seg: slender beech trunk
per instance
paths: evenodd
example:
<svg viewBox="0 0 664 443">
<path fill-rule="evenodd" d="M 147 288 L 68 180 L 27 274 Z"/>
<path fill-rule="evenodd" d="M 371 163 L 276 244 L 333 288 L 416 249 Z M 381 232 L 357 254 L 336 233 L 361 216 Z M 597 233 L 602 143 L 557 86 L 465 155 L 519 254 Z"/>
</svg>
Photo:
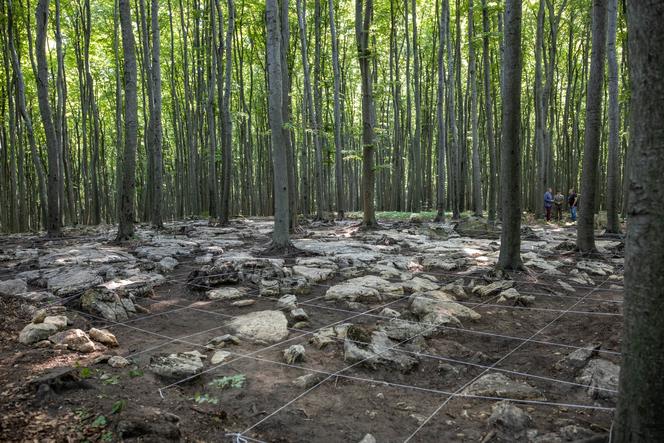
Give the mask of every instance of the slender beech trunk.
<svg viewBox="0 0 664 443">
<path fill-rule="evenodd" d="M 51 109 L 49 101 L 48 82 L 48 64 L 45 50 L 46 36 L 49 8 L 49 0 L 39 0 L 36 12 L 36 30 L 37 85 L 38 101 L 46 138 L 48 154 L 48 208 L 47 231 L 49 237 L 61 235 L 61 220 L 59 196 L 60 179 L 58 158 L 59 146 L 52 117 Z"/>
<path fill-rule="evenodd" d="M 222 192 L 220 220 L 222 224 L 227 224 L 230 218 L 230 210 L 232 170 L 232 123 L 230 110 L 231 90 L 232 58 L 232 37 L 234 32 L 235 14 L 235 8 L 233 0 L 227 0 L 228 14 L 228 23 L 226 31 L 225 52 L 225 66 L 224 89 L 222 108 L 222 149 L 223 153 L 222 172 Z"/>
<path fill-rule="evenodd" d="M 124 120 L 125 124 L 124 133 L 125 144 L 124 149 L 123 174 L 122 181 L 119 185 L 120 203 L 118 214 L 119 223 L 117 241 L 127 241 L 134 235 L 134 202 L 137 137 L 138 120 L 137 113 L 137 75 L 135 46 L 130 6 L 130 0 L 119 0 L 119 10 L 122 38 L 124 60 L 123 64 L 124 70 L 124 87 L 125 103 Z"/>
<path fill-rule="evenodd" d="M 417 16 L 416 1 L 412 0 L 412 17 L 413 27 L 412 42 L 413 64 L 414 88 L 415 120 L 415 132 L 412 145 L 414 184 L 412 203 L 412 212 L 419 212 L 421 208 L 422 194 L 422 165 L 421 140 L 422 136 L 421 97 L 420 66 L 420 61 L 418 45 Z"/>
<path fill-rule="evenodd" d="M 443 0 L 443 6 L 441 9 L 439 17 L 439 39 L 437 69 L 438 67 L 437 114 L 437 130 L 438 134 L 437 143 L 437 186 L 436 190 L 437 212 L 434 222 L 443 222 L 445 219 L 445 165 L 447 134 L 447 126 L 444 118 L 445 76 L 444 53 L 444 44 L 447 37 L 446 26 L 447 28 L 448 0 Z"/>
<path fill-rule="evenodd" d="M 283 105 L 282 52 L 282 37 L 280 11 L 278 0 L 266 0 L 266 52 L 269 89 L 268 102 L 268 115 L 271 137 L 274 183 L 275 220 L 272 241 L 275 248 L 286 248 L 290 245 L 289 228 L 289 184 L 287 168 L 288 164 L 287 160 L 288 152 L 284 135 Z"/>
<path fill-rule="evenodd" d="M 152 139 L 153 171 L 151 220 L 154 227 L 161 228 L 163 224 L 162 217 L 162 202 L 163 168 L 162 148 L 163 140 L 162 115 L 162 95 L 160 59 L 160 37 L 159 14 L 159 0 L 152 0 L 151 5 L 152 58 L 151 76 L 153 100 L 152 117 Z"/>
<path fill-rule="evenodd" d="M 522 4 L 520 0 L 507 0 L 505 7 L 505 50 L 503 62 L 504 80 L 504 97 L 502 123 L 501 170 L 501 201 L 503 210 L 502 215 L 503 220 L 498 267 L 502 269 L 519 269 L 523 268 L 520 252 L 521 200 L 521 77 L 522 73 L 521 34 Z"/>
<path fill-rule="evenodd" d="M 620 138 L 619 86 L 619 78 L 616 48 L 617 16 L 617 0 L 608 0 L 608 37 L 607 46 L 609 99 L 608 108 L 609 136 L 608 141 L 607 180 L 607 197 L 606 201 L 607 213 L 607 232 L 614 233 L 620 233 L 619 210 L 620 180 L 620 161 L 619 156 Z"/>
<path fill-rule="evenodd" d="M 469 58 L 468 66 L 470 87 L 471 91 L 471 117 L 472 149 L 472 176 L 473 204 L 474 214 L 481 217 L 483 214 L 483 207 L 481 181 L 481 170 L 479 146 L 478 121 L 478 101 L 476 71 L 476 58 L 474 44 L 474 4 L 473 0 L 469 0 L 468 24 Z"/>
<path fill-rule="evenodd" d="M 334 132 L 335 154 L 335 178 L 337 218 L 342 220 L 345 216 L 345 205 L 343 185 L 343 169 L 342 146 L 341 123 L 340 87 L 341 79 L 339 61 L 339 53 L 334 8 L 334 0 L 328 0 L 329 10 L 329 17 L 331 37 L 332 58 L 334 81 Z"/>
<path fill-rule="evenodd" d="M 375 153 L 373 126 L 373 96 L 371 68 L 370 60 L 371 54 L 369 47 L 369 35 L 373 14 L 373 0 L 356 0 L 355 23 L 357 50 L 361 74 L 362 108 L 362 129 L 363 163 L 362 179 L 363 191 L 363 220 L 362 225 L 367 228 L 376 227 L 374 195 L 375 176 L 374 165 L 374 151 Z"/>
<path fill-rule="evenodd" d="M 483 16 L 483 73 L 485 104 L 486 127 L 486 134 L 489 151 L 489 178 L 488 221 L 493 224 L 496 219 L 496 204 L 498 191 L 497 186 L 497 158 L 494 134 L 493 102 L 491 88 L 491 67 L 489 49 L 489 42 L 490 26 L 488 13 L 487 0 L 482 0 Z"/>
<path fill-rule="evenodd" d="M 208 130 L 208 175 L 207 179 L 208 189 L 208 214 L 211 221 L 215 220 L 218 216 L 217 207 L 218 199 L 216 163 L 217 133 L 215 114 L 215 107 L 214 103 L 216 95 L 217 67 L 221 60 L 217 58 L 218 51 L 216 45 L 216 18 L 217 14 L 216 7 L 219 0 L 210 0 L 210 67 L 208 73 L 209 77 L 208 84 L 207 110 Z"/>
<path fill-rule="evenodd" d="M 657 1 L 628 1 L 627 14 L 631 102 L 629 130 L 630 144 L 633 153 L 627 179 L 629 183 L 629 202 L 627 232 L 625 251 L 625 291 L 623 343 L 618 402 L 612 439 L 612 443 L 655 442 L 661 440 L 664 430 L 664 355 L 661 351 L 664 347 L 664 235 L 662 193 L 664 186 L 664 146 L 662 136 L 664 129 L 664 39 L 664 3 Z"/>
<path fill-rule="evenodd" d="M 581 184 L 577 240 L 577 247 L 581 253 L 595 252 L 594 227 L 595 204 L 597 189 L 597 177 L 601 138 L 602 97 L 603 93 L 605 52 L 606 46 L 607 0 L 593 0 L 592 46 L 590 74 L 587 88 L 585 130 L 585 138 Z"/>
</svg>

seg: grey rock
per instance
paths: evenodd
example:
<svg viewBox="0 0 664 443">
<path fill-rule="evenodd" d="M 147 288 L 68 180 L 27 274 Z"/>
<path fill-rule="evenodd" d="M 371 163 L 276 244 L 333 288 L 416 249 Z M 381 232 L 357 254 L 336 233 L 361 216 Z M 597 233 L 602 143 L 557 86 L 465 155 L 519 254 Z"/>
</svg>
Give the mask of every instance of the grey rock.
<svg viewBox="0 0 664 443">
<path fill-rule="evenodd" d="M 131 362 L 125 358 L 120 356 L 113 356 L 109 358 L 107 363 L 112 367 L 115 368 L 123 368 L 128 366 L 132 363 Z"/>
<path fill-rule="evenodd" d="M 209 340 L 206 346 L 209 347 L 215 348 L 219 347 L 223 347 L 229 344 L 236 345 L 240 345 L 240 340 L 232 334 L 226 334 L 221 336 L 215 337 Z"/>
<path fill-rule="evenodd" d="M 301 345 L 293 345 L 285 349 L 283 353 L 284 359 L 288 364 L 291 364 L 302 361 L 304 358 L 305 352 L 305 348 Z"/>
<path fill-rule="evenodd" d="M 555 366 L 559 369 L 562 369 L 566 367 L 570 367 L 576 370 L 584 367 L 587 363 L 592 357 L 596 356 L 599 345 L 591 345 L 591 346 L 575 350 L 566 357 L 558 362 Z"/>
<path fill-rule="evenodd" d="M 91 328 L 88 334 L 91 339 L 98 342 L 110 347 L 118 347 L 119 345 L 116 336 L 106 329 Z"/>
<path fill-rule="evenodd" d="M 514 281 L 508 280 L 500 280 L 492 283 L 488 285 L 478 285 L 473 288 L 472 292 L 477 294 L 482 297 L 488 297 L 499 293 L 513 287 L 514 285 Z"/>
<path fill-rule="evenodd" d="M 373 435 L 371 434 L 366 434 L 359 443 L 376 443 L 377 441 Z M 411 217 L 412 219 L 412 214 Z M 415 215 L 414 213 L 413 215 Z"/>
<path fill-rule="evenodd" d="M 585 440 L 593 437 L 596 434 L 590 429 L 575 425 L 568 425 L 559 429 L 558 434 L 566 441 L 574 441 Z"/>
<path fill-rule="evenodd" d="M 359 363 L 364 366 L 375 368 L 380 365 L 394 368 L 406 372 L 411 370 L 420 362 L 417 358 L 402 352 L 396 350 L 398 343 L 390 340 L 386 333 L 381 331 L 374 331 L 371 336 L 371 342 L 366 344 L 362 344 L 352 341 L 347 338 L 344 342 L 344 359 L 351 363 Z"/>
<path fill-rule="evenodd" d="M 81 308 L 85 311 L 112 321 L 123 321 L 128 320 L 129 316 L 136 313 L 136 308 L 130 298 L 123 298 L 113 291 L 100 287 L 87 290 L 80 298 Z"/>
<path fill-rule="evenodd" d="M 57 315 L 55 316 L 47 316 L 43 319 L 43 323 L 50 324 L 54 324 L 52 325 L 56 326 L 57 330 L 60 331 L 65 329 L 69 323 L 69 321 L 67 317 L 63 315 Z"/>
<path fill-rule="evenodd" d="M 242 287 L 221 287 L 209 291 L 208 290 L 206 294 L 208 299 L 215 300 L 231 300 L 243 297 L 246 292 L 246 288 Z"/>
<path fill-rule="evenodd" d="M 463 394 L 471 395 L 493 397 L 504 397 L 518 399 L 542 399 L 543 397 L 540 391 L 524 382 L 513 380 L 501 373 L 490 373 L 484 375 L 463 390 Z"/>
<path fill-rule="evenodd" d="M 394 318 L 380 327 L 380 330 L 384 332 L 390 339 L 401 341 L 407 340 L 419 336 L 423 336 L 427 337 L 432 335 L 435 328 L 429 325 L 412 321 L 403 320 Z"/>
<path fill-rule="evenodd" d="M 56 345 L 64 346 L 68 349 L 84 353 L 94 352 L 96 350 L 96 346 L 85 332 L 79 329 L 71 329 L 57 333 L 49 337 L 49 340 Z"/>
<path fill-rule="evenodd" d="M 612 400 L 617 398 L 617 393 L 619 377 L 620 367 L 613 363 L 605 359 L 597 358 L 590 361 L 583 370 L 581 374 L 577 379 L 578 383 L 589 385 L 587 392 L 591 397 L 597 399 Z"/>
<path fill-rule="evenodd" d="M 55 294 L 62 297 L 76 293 L 101 284 L 104 280 L 98 274 L 90 270 L 77 268 L 69 269 L 56 268 L 47 275 L 47 288 Z"/>
<path fill-rule="evenodd" d="M 191 377 L 197 374 L 203 369 L 204 365 L 200 357 L 191 353 L 178 353 L 167 355 L 158 355 L 151 357 L 148 368 L 154 373 L 163 377 L 171 379 L 175 378 L 179 379 Z"/>
<path fill-rule="evenodd" d="M 333 286 L 326 291 L 325 299 L 330 300 L 340 300 L 366 302 L 373 302 L 380 301 L 391 298 L 397 298 L 403 296 L 404 291 L 401 285 L 392 283 L 382 278 L 369 275 L 368 276 L 358 277 L 350 279 L 343 283 Z"/>
<path fill-rule="evenodd" d="M 30 323 L 23 328 L 19 335 L 19 342 L 26 345 L 30 345 L 47 339 L 51 335 L 58 331 L 57 326 L 51 324 L 43 323 L 33 324 L 35 323 Z"/>
<path fill-rule="evenodd" d="M 277 307 L 282 310 L 287 310 L 289 311 L 297 307 L 297 297 L 293 294 L 286 294 L 279 298 L 277 302 Z"/>
<path fill-rule="evenodd" d="M 25 281 L 18 279 L 12 279 L 10 280 L 0 281 L 0 296 L 7 296 L 11 295 L 14 296 L 28 292 L 27 285 Z"/>
<path fill-rule="evenodd" d="M 297 308 L 290 311 L 290 316 L 293 322 L 296 322 L 309 321 L 309 317 L 307 313 L 301 308 Z"/>
<path fill-rule="evenodd" d="M 228 359 L 233 355 L 229 352 L 225 351 L 216 351 L 212 356 L 209 362 L 213 365 L 217 365 L 221 363 L 222 363 Z"/>
<path fill-rule="evenodd" d="M 261 344 L 270 344 L 279 342 L 288 337 L 287 320 L 282 311 L 259 311 L 251 313 L 238 317 L 229 323 L 229 327 L 241 338 Z"/>
<path fill-rule="evenodd" d="M 397 318 L 401 316 L 401 313 L 393 309 L 389 308 L 385 308 L 380 312 L 379 316 L 384 317 Z"/>
<path fill-rule="evenodd" d="M 292 383 L 299 388 L 304 389 L 308 389 L 314 386 L 320 382 L 322 378 L 319 374 L 314 373 L 310 373 L 296 378 Z"/>
<path fill-rule="evenodd" d="M 245 307 L 253 305 L 256 303 L 256 299 L 246 299 L 242 300 L 238 300 L 233 302 L 231 302 L 231 306 L 238 307 Z"/>
<path fill-rule="evenodd" d="M 165 272 L 169 272 L 173 271 L 178 264 L 178 260 L 172 257 L 168 256 L 161 259 L 158 264 L 160 269 Z"/>
<path fill-rule="evenodd" d="M 335 269 L 325 268 L 316 268 L 312 267 L 300 266 L 297 265 L 292 268 L 295 275 L 301 276 L 312 282 L 316 283 L 327 280 L 333 276 L 335 272 Z"/>
<path fill-rule="evenodd" d="M 496 437 L 493 441 L 526 441 L 526 430 L 533 426 L 533 421 L 531 416 L 518 407 L 506 401 L 502 401 L 492 405 L 492 413 L 488 420 L 488 425 L 496 431 Z"/>
<path fill-rule="evenodd" d="M 280 293 L 280 285 L 278 280 L 267 280 L 263 279 L 265 280 L 261 280 L 259 287 L 259 292 L 261 296 L 269 297 L 270 296 L 278 296 Z"/>
<path fill-rule="evenodd" d="M 439 285 L 427 279 L 419 277 L 414 277 L 410 280 L 402 282 L 403 289 L 412 292 L 421 292 L 437 290 L 439 287 Z"/>
</svg>

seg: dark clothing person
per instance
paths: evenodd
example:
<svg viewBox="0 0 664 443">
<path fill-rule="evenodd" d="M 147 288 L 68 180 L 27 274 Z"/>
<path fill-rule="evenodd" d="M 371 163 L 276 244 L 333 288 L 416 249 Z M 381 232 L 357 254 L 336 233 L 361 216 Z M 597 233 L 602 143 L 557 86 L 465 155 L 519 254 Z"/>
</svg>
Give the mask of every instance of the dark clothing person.
<svg viewBox="0 0 664 443">
<path fill-rule="evenodd" d="M 557 221 L 561 221 L 563 217 L 562 216 L 563 204 L 565 199 L 564 195 L 560 192 L 558 192 L 554 197 L 554 207 L 556 219 Z"/>
<path fill-rule="evenodd" d="M 551 192 L 547 191 L 544 195 L 544 205 L 546 217 L 546 221 L 551 221 L 551 212 L 554 200 Z"/>
<path fill-rule="evenodd" d="M 577 217 L 578 197 L 576 193 L 572 191 L 568 197 L 568 203 L 570 211 L 571 221 L 575 222 Z"/>
</svg>

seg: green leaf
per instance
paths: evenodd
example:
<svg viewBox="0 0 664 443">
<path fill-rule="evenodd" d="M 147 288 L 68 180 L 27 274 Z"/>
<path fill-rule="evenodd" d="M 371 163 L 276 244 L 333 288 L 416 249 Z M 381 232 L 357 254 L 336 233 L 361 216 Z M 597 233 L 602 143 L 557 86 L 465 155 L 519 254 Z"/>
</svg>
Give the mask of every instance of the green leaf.
<svg viewBox="0 0 664 443">
<path fill-rule="evenodd" d="M 113 432 L 109 431 L 106 432 L 101 435 L 101 440 L 107 442 L 112 442 L 114 439 Z"/>
<path fill-rule="evenodd" d="M 141 377 L 144 375 L 144 371 L 138 368 L 135 368 L 129 371 L 129 376 L 132 378 Z"/>
<path fill-rule="evenodd" d="M 231 376 L 227 376 L 215 379 L 208 384 L 211 386 L 216 387 L 221 389 L 234 388 L 242 388 L 246 380 L 246 375 L 242 374 Z"/>
<path fill-rule="evenodd" d="M 122 399 L 114 403 L 111 412 L 112 414 L 116 414 L 122 411 L 124 408 L 126 404 L 126 400 Z"/>
<path fill-rule="evenodd" d="M 90 368 L 86 367 L 82 367 L 79 372 L 79 376 L 84 379 L 90 378 L 92 375 L 92 371 Z"/>
<path fill-rule="evenodd" d="M 96 419 L 92 422 L 91 426 L 94 427 L 105 427 L 108 423 L 108 421 L 106 417 L 102 415 L 100 415 L 96 417 Z"/>
</svg>

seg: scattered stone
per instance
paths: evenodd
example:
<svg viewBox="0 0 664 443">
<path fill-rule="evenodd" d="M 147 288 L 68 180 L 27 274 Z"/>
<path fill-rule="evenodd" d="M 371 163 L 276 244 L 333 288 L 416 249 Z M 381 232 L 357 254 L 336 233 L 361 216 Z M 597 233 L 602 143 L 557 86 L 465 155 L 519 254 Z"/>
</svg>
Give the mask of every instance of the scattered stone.
<svg viewBox="0 0 664 443">
<path fill-rule="evenodd" d="M 357 363 L 374 369 L 379 365 L 391 367 L 407 372 L 413 369 L 419 363 L 418 359 L 408 354 L 396 350 L 398 343 L 390 340 L 385 332 L 379 331 L 374 331 L 371 336 L 371 342 L 366 344 L 358 343 L 347 338 L 344 342 L 344 360 L 353 363 Z"/>
<path fill-rule="evenodd" d="M 245 299 L 243 300 L 239 300 L 231 303 L 231 306 L 238 307 L 245 307 L 253 305 L 256 303 L 256 299 Z"/>
<path fill-rule="evenodd" d="M 43 323 L 49 324 L 53 324 L 57 329 L 59 331 L 64 330 L 67 326 L 69 324 L 69 320 L 66 316 L 62 315 L 59 315 L 55 316 L 47 316 L 43 319 Z"/>
<path fill-rule="evenodd" d="M 463 390 L 463 394 L 472 395 L 494 397 L 505 397 L 517 399 L 542 399 L 543 397 L 541 392 L 535 388 L 524 382 L 512 380 L 501 373 L 494 372 L 484 375 Z"/>
<path fill-rule="evenodd" d="M 278 299 L 277 303 L 277 307 L 281 310 L 287 310 L 289 311 L 295 309 L 297 306 L 297 297 L 293 294 L 286 294 Z"/>
<path fill-rule="evenodd" d="M 419 336 L 430 337 L 433 333 L 435 328 L 433 326 L 421 323 L 395 318 L 380 327 L 380 330 L 384 332 L 390 339 L 401 341 L 407 340 Z"/>
<path fill-rule="evenodd" d="M 47 288 L 56 295 L 63 297 L 77 293 L 101 284 L 103 280 L 98 274 L 90 270 L 77 268 L 63 270 L 59 267 L 47 273 L 51 275 L 47 277 Z"/>
<path fill-rule="evenodd" d="M 290 316 L 292 320 L 295 324 L 295 322 L 309 321 L 309 317 L 307 313 L 301 308 L 297 308 L 290 311 Z"/>
<path fill-rule="evenodd" d="M 597 355 L 597 352 L 600 346 L 598 345 L 592 345 L 587 347 L 578 349 L 569 354 L 568 356 L 561 360 L 556 364 L 556 368 L 561 369 L 568 367 L 570 367 L 576 370 L 584 367 L 591 358 Z"/>
<path fill-rule="evenodd" d="M 216 351 L 212 356 L 210 360 L 211 365 L 216 365 L 221 363 L 223 362 L 233 355 L 229 352 L 225 351 Z"/>
<path fill-rule="evenodd" d="M 535 297 L 530 295 L 521 295 L 515 288 L 511 288 L 501 292 L 497 301 L 500 304 L 507 303 L 511 304 L 515 306 L 529 306 L 533 304 L 535 300 Z"/>
<path fill-rule="evenodd" d="M 114 368 L 123 368 L 128 366 L 132 363 L 129 360 L 121 356 L 113 356 L 108 359 L 108 365 Z"/>
<path fill-rule="evenodd" d="M 581 374 L 577 379 L 578 383 L 588 385 L 587 394 L 596 399 L 612 400 L 617 398 L 617 394 L 619 377 L 620 367 L 605 359 L 597 358 L 590 361 L 583 370 Z"/>
<path fill-rule="evenodd" d="M 525 441 L 526 433 L 527 429 L 533 426 L 533 421 L 530 415 L 518 407 L 506 401 L 502 401 L 492 405 L 492 413 L 488 420 L 488 425 L 496 431 L 496 438 L 492 441 L 509 441 L 513 442 L 518 441 Z"/>
<path fill-rule="evenodd" d="M 283 295 L 287 294 L 304 295 L 310 293 L 311 288 L 307 279 L 300 276 L 290 277 L 283 278 L 280 282 L 280 294 Z"/>
<path fill-rule="evenodd" d="M 401 316 L 401 313 L 393 309 L 389 308 L 385 308 L 380 312 L 379 316 L 386 317 L 397 318 Z"/>
<path fill-rule="evenodd" d="M 284 351 L 283 355 L 285 361 L 289 364 L 291 364 L 302 361 L 304 359 L 305 349 L 302 345 L 292 345 Z"/>
<path fill-rule="evenodd" d="M 514 281 L 510 280 L 500 280 L 492 283 L 488 285 L 478 285 L 473 288 L 472 292 L 482 297 L 488 297 L 494 295 L 511 288 L 514 286 Z"/>
<path fill-rule="evenodd" d="M 173 271 L 178 264 L 178 260 L 174 258 L 169 256 L 170 257 L 165 257 L 158 262 L 158 265 L 161 270 L 165 272 L 169 272 Z"/>
<path fill-rule="evenodd" d="M 302 266 L 293 266 L 293 273 L 303 277 L 310 281 L 315 283 L 327 280 L 333 276 L 335 272 L 335 269 L 323 268 L 318 268 Z"/>
<path fill-rule="evenodd" d="M 377 441 L 373 435 L 371 434 L 366 434 L 359 443 L 376 443 Z M 413 215 L 415 215 L 414 213 Z"/>
<path fill-rule="evenodd" d="M 259 290 L 260 296 L 266 296 L 264 297 L 274 296 L 278 296 L 280 293 L 280 288 L 279 281 L 275 280 L 264 280 L 266 279 L 260 281 Z"/>
<path fill-rule="evenodd" d="M 409 222 L 413 224 L 421 224 L 423 223 L 423 219 L 421 215 L 418 213 L 411 213 L 409 217 Z"/>
<path fill-rule="evenodd" d="M 443 291 L 430 291 L 422 293 L 414 293 L 410 298 L 410 311 L 418 317 L 421 322 L 431 325 L 447 325 L 460 326 L 460 320 L 477 320 L 481 318 L 481 315 L 472 309 L 455 302 L 453 296 Z"/>
<path fill-rule="evenodd" d="M 403 289 L 412 292 L 421 292 L 437 290 L 439 287 L 439 285 L 429 280 L 419 277 L 414 277 L 410 280 L 406 281 L 402 283 Z"/>
<path fill-rule="evenodd" d="M 296 378 L 292 383 L 294 385 L 302 389 L 308 389 L 314 386 L 320 382 L 321 378 L 319 374 L 314 373 L 310 373 Z"/>
<path fill-rule="evenodd" d="M 246 289 L 242 287 L 222 287 L 211 290 L 206 293 L 208 299 L 213 300 L 231 300 L 235 299 L 240 298 L 246 293 Z"/>
<path fill-rule="evenodd" d="M 241 338 L 261 344 L 270 344 L 279 342 L 288 337 L 288 322 L 284 314 L 280 311 L 273 311 L 267 310 L 254 312 L 238 317 L 229 323 L 229 327 Z"/>
<path fill-rule="evenodd" d="M 19 342 L 26 345 L 31 345 L 41 341 L 46 340 L 50 336 L 58 331 L 58 329 L 56 325 L 48 323 L 30 323 L 23 328 L 19 335 Z"/>
<path fill-rule="evenodd" d="M 118 347 L 119 345 L 116 336 L 106 329 L 101 329 L 91 328 L 88 334 L 91 339 L 98 342 L 110 347 Z"/>
<path fill-rule="evenodd" d="M 10 280 L 0 281 L 0 296 L 16 296 L 27 292 L 27 285 L 25 281 L 18 279 L 12 279 Z"/>
<path fill-rule="evenodd" d="M 566 291 L 571 293 L 575 293 L 577 291 L 571 285 L 566 282 L 561 280 L 557 280 L 557 283 Z"/>
<path fill-rule="evenodd" d="M 311 327 L 311 326 L 310 322 L 306 321 L 300 321 L 298 322 L 293 324 L 292 328 L 295 329 L 303 329 Z"/>
<path fill-rule="evenodd" d="M 123 298 L 113 291 L 102 287 L 87 290 L 80 298 L 81 308 L 85 311 L 112 321 L 126 321 L 130 315 L 136 313 L 136 308 L 130 298 Z"/>
<path fill-rule="evenodd" d="M 558 433 L 564 441 L 574 441 L 572 442 L 583 441 L 589 439 L 595 436 L 595 433 L 590 429 L 575 425 L 568 425 L 559 429 Z"/>
<path fill-rule="evenodd" d="M 240 344 L 240 340 L 235 336 L 227 334 L 210 339 L 205 347 L 209 348 L 213 348 L 223 347 L 227 345 L 227 344 L 238 345 Z"/>
<path fill-rule="evenodd" d="M 49 337 L 49 340 L 56 345 L 66 346 L 66 349 L 86 353 L 94 352 L 96 348 L 95 344 L 91 341 L 89 336 L 83 331 L 79 329 L 71 329 L 57 333 Z"/>
<path fill-rule="evenodd" d="M 343 283 L 333 286 L 327 290 L 325 297 L 328 300 L 339 300 L 368 302 L 381 301 L 388 298 L 397 298 L 403 296 L 403 289 L 402 285 L 394 284 L 382 278 L 370 275 L 366 276 L 358 277 L 350 279 Z"/>
<path fill-rule="evenodd" d="M 36 395 L 38 399 L 42 400 L 54 397 L 54 394 L 61 394 L 71 390 L 82 389 L 92 389 L 93 387 L 89 382 L 81 378 L 79 369 L 70 367 L 59 367 L 49 371 L 45 374 L 37 378 L 30 381 L 29 385 L 36 391 Z"/>
<path fill-rule="evenodd" d="M 34 323 L 43 323 L 45 318 L 48 316 L 48 312 L 44 309 L 38 309 L 40 310 L 36 311 L 32 318 L 31 322 Z"/>
<path fill-rule="evenodd" d="M 606 263 L 595 261 L 581 261 L 577 263 L 576 268 L 581 271 L 585 271 L 591 275 L 603 276 L 604 277 L 613 272 L 613 268 Z"/>
<path fill-rule="evenodd" d="M 128 441 L 133 440 L 150 442 L 181 441 L 181 433 L 179 427 L 179 417 L 171 413 L 154 408 L 141 406 L 135 407 L 131 404 L 128 410 L 124 411 L 118 421 L 115 427 L 115 432 L 119 441 Z"/>
<path fill-rule="evenodd" d="M 203 363 L 201 359 L 198 355 L 194 355 L 190 353 L 178 353 L 176 354 L 151 356 L 148 368 L 156 374 L 165 378 L 174 378 L 179 379 L 191 377 L 199 373 L 203 368 Z"/>
</svg>

